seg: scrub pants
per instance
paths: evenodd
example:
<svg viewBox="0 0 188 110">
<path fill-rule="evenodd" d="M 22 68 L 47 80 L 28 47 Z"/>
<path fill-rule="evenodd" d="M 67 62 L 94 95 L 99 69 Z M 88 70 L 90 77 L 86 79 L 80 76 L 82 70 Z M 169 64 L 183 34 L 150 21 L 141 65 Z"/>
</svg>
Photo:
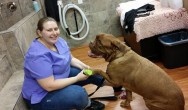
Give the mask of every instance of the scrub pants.
<svg viewBox="0 0 188 110">
<path fill-rule="evenodd" d="M 74 109 L 78 110 L 82 110 L 88 106 L 90 105 L 90 101 L 88 97 L 88 95 L 84 88 L 82 86 L 86 85 L 87 84 L 94 84 L 98 86 L 99 85 L 102 83 L 102 77 L 98 75 L 95 75 L 91 76 L 87 79 L 66 87 L 65 88 L 50 92 L 42 99 L 40 103 L 35 104 L 31 104 L 29 100 L 26 100 L 27 104 L 33 109 L 31 110 L 72 110 Z M 70 73 L 69 77 L 72 77 L 77 75 L 81 70 L 77 68 L 73 67 L 71 67 Z"/>
</svg>

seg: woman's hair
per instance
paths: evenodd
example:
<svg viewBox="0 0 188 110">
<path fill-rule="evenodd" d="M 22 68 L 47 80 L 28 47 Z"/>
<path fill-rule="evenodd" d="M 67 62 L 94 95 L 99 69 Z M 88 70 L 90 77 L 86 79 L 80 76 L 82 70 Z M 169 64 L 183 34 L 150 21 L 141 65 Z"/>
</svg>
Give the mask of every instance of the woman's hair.
<svg viewBox="0 0 188 110">
<path fill-rule="evenodd" d="M 37 30 L 38 30 L 42 31 L 44 27 L 43 28 L 44 23 L 48 22 L 49 21 L 53 21 L 57 23 L 56 20 L 50 17 L 45 17 L 41 18 L 38 22 L 37 26 Z"/>
</svg>

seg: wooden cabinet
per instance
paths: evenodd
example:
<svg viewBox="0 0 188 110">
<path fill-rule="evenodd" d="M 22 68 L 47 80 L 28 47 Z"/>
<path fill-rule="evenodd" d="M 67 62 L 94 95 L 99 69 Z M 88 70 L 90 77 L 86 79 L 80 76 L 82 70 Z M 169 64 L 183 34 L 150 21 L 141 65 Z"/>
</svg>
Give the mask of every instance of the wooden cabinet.
<svg viewBox="0 0 188 110">
<path fill-rule="evenodd" d="M 185 7 L 188 11 L 188 0 L 183 0 L 184 9 Z"/>
</svg>

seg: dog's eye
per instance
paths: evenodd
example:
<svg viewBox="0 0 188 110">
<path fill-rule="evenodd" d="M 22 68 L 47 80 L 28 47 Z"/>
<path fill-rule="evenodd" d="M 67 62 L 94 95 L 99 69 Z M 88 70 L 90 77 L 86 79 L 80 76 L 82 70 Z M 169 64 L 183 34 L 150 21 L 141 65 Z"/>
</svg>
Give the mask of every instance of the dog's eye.
<svg viewBox="0 0 188 110">
<path fill-rule="evenodd" d="M 99 45 L 100 45 L 100 41 L 98 40 L 96 40 L 96 44 Z"/>
<path fill-rule="evenodd" d="M 103 46 L 99 46 L 97 47 L 101 49 L 102 47 Z"/>
<path fill-rule="evenodd" d="M 98 42 L 100 42 L 100 40 L 98 39 L 95 40 Z"/>
<path fill-rule="evenodd" d="M 97 42 L 99 45 L 103 45 L 102 44 L 101 40 L 97 40 Z"/>
</svg>

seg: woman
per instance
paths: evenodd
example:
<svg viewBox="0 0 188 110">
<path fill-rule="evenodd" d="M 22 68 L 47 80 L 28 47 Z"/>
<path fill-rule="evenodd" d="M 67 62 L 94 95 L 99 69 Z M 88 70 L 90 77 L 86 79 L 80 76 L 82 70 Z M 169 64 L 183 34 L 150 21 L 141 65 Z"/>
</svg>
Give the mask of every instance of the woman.
<svg viewBox="0 0 188 110">
<path fill-rule="evenodd" d="M 90 67 L 82 62 L 71 55 L 69 48 L 65 40 L 59 37 L 60 33 L 57 23 L 53 18 L 47 17 L 43 17 L 45 18 L 40 19 L 37 26 L 37 33 L 39 37 L 33 40 L 33 41 L 25 56 L 24 67 L 24 73 L 25 73 L 23 86 L 22 89 L 22 94 L 24 99 L 29 105 L 33 110 L 70 110 L 74 109 L 79 110 L 85 109 L 94 110 L 101 110 L 104 108 L 104 104 L 96 101 L 92 101 L 88 98 L 88 94 L 82 86 L 86 85 L 91 83 L 99 86 L 102 80 L 102 77 L 95 75 L 89 77 L 83 74 L 83 69 L 90 68 Z"/>
</svg>

